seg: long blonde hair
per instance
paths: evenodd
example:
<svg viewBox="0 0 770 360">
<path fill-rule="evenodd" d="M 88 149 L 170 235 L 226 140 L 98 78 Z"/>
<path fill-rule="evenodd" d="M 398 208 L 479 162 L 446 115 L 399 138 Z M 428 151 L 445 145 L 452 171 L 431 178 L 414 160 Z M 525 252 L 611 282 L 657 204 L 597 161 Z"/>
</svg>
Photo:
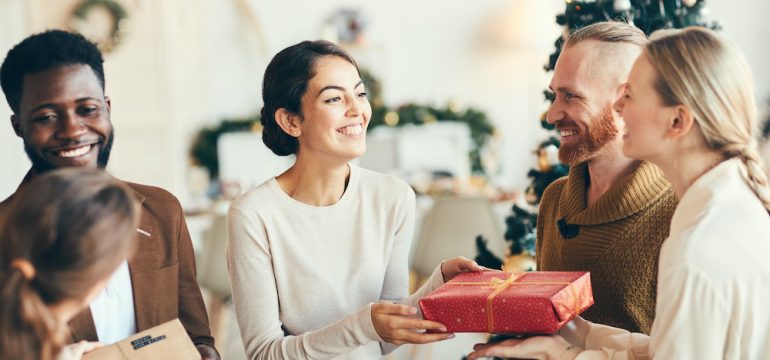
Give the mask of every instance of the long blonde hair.
<svg viewBox="0 0 770 360">
<path fill-rule="evenodd" d="M 683 105 L 691 110 L 708 146 L 728 158 L 739 157 L 743 162 L 743 177 L 768 211 L 770 211 L 770 188 L 767 175 L 758 150 L 758 114 L 753 90 L 754 86 L 750 69 L 741 51 L 711 30 L 700 27 L 690 27 L 680 30 L 663 30 L 652 34 L 650 42 L 645 45 L 645 52 L 657 74 L 655 87 L 666 106 Z"/>
<path fill-rule="evenodd" d="M 0 226 L 0 359 L 53 359 L 59 351 L 66 338 L 66 324 L 55 318 L 48 307 L 64 300 L 79 300 L 101 280 L 115 270 L 135 249 L 135 231 L 139 215 L 139 207 L 131 190 L 99 169 L 68 168 L 49 172 L 34 181 L 15 197 Z M 24 262 L 25 266 L 15 266 L 17 262 Z"/>
</svg>

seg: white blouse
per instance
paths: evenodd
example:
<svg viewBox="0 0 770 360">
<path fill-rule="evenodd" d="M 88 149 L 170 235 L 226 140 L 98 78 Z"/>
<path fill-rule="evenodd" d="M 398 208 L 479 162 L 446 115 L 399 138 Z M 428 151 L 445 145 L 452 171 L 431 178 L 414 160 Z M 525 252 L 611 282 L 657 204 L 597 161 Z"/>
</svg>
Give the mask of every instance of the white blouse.
<svg viewBox="0 0 770 360">
<path fill-rule="evenodd" d="M 731 159 L 723 162 L 696 180 L 683 196 L 673 216 L 669 237 L 662 246 L 659 263 L 656 314 L 650 336 L 592 323 L 578 318 L 559 332 L 569 342 L 586 350 L 577 359 L 770 359 L 770 228 L 770 216 L 741 175 L 742 167 L 739 159 Z"/>
</svg>

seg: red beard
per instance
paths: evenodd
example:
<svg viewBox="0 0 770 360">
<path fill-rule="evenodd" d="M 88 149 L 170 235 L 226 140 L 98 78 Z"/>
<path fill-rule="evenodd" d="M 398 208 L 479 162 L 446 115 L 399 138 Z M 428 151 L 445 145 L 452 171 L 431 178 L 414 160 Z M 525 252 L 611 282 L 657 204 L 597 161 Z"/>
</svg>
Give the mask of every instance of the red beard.
<svg viewBox="0 0 770 360">
<path fill-rule="evenodd" d="M 559 150 L 559 160 L 563 163 L 570 165 L 575 165 L 589 160 L 606 145 L 616 139 L 619 132 L 614 120 L 611 106 L 607 106 L 596 116 L 591 121 L 587 131 L 578 133 L 579 138 L 578 142 L 574 144 L 562 144 Z"/>
</svg>

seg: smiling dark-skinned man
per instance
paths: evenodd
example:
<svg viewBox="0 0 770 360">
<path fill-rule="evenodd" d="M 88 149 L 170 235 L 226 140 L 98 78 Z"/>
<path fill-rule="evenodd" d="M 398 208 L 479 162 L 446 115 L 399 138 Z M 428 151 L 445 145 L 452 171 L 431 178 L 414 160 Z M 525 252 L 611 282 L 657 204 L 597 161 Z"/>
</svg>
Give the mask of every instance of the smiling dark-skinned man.
<svg viewBox="0 0 770 360">
<path fill-rule="evenodd" d="M 52 30 L 28 37 L 9 51 L 0 69 L 0 84 L 13 113 L 11 123 L 16 134 L 21 138 L 32 166 L 18 188 L 23 188 L 40 173 L 63 167 L 107 167 L 114 134 L 110 118 L 111 101 L 104 93 L 105 86 L 102 55 L 95 45 L 80 35 L 57 30 Z M 160 188 L 125 182 L 135 193 L 142 205 L 142 215 L 137 234 L 139 245 L 136 255 L 113 274 L 105 290 L 81 313 L 69 323 L 73 342 L 83 340 L 111 343 L 178 317 L 204 359 L 219 359 L 209 328 L 205 306 L 196 280 L 194 255 L 189 234 L 179 202 L 173 195 Z M 15 195 L 0 203 L 0 217 L 4 216 Z"/>
</svg>

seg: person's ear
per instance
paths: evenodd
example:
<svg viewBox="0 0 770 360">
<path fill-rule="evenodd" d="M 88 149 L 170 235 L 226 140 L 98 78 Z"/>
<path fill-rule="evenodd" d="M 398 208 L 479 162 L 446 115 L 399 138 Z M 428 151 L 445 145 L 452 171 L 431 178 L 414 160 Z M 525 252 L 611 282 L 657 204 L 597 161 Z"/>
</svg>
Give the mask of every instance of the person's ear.
<svg viewBox="0 0 770 360">
<path fill-rule="evenodd" d="M 279 126 L 283 131 L 291 136 L 295 137 L 299 137 L 301 135 L 300 118 L 298 115 L 291 112 L 284 108 L 280 108 L 275 111 L 274 117 L 276 121 Z"/>
<path fill-rule="evenodd" d="M 13 113 L 10 117 L 11 123 L 15 133 L 18 137 L 22 137 L 21 127 L 19 118 L 14 114 Z"/>
<path fill-rule="evenodd" d="M 105 94 L 105 97 L 106 109 L 108 113 L 111 113 L 111 99 L 107 96 Z"/>
<path fill-rule="evenodd" d="M 695 120 L 690 109 L 683 105 L 677 105 L 674 109 L 668 125 L 668 137 L 672 139 L 678 139 L 683 137 L 688 134 L 695 124 Z"/>
</svg>

